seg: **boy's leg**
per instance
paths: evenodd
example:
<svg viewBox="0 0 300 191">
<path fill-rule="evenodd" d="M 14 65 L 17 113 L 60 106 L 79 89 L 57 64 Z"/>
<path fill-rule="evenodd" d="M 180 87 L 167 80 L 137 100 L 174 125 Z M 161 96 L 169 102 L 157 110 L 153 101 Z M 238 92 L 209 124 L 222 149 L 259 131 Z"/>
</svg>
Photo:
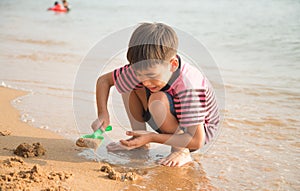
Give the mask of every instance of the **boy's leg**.
<svg viewBox="0 0 300 191">
<path fill-rule="evenodd" d="M 144 88 L 136 90 L 126 94 L 122 94 L 122 97 L 123 101 L 126 111 L 127 115 L 129 119 L 132 130 L 146 130 L 146 126 L 145 122 L 143 118 L 143 113 L 147 106 L 146 92 Z"/>
<path fill-rule="evenodd" d="M 151 115 L 159 129 L 162 133 L 173 134 L 179 134 L 183 133 L 183 131 L 179 129 L 179 126 L 178 121 L 175 117 L 171 112 L 170 108 L 170 104 L 169 100 L 167 96 L 164 92 L 156 92 L 158 93 L 153 93 L 150 97 L 148 104 L 148 105 Z M 167 166 L 181 166 L 191 161 L 192 161 L 190 154 L 189 149 L 186 148 L 172 147 L 171 152 L 172 153 L 165 158 L 163 158 L 160 162 L 160 164 Z"/>
<path fill-rule="evenodd" d="M 129 119 L 132 130 L 136 131 L 139 130 L 146 130 L 146 126 L 145 122 L 143 118 L 143 113 L 147 106 L 146 92 L 144 88 L 141 89 L 135 90 L 134 90 L 129 93 L 123 94 L 122 93 L 122 97 L 126 112 Z M 107 145 L 107 149 L 111 151 L 122 150 L 129 150 L 131 149 L 124 146 L 123 146 L 118 142 L 114 142 Z M 149 145 L 145 145 L 145 148 L 149 147 Z"/>
</svg>

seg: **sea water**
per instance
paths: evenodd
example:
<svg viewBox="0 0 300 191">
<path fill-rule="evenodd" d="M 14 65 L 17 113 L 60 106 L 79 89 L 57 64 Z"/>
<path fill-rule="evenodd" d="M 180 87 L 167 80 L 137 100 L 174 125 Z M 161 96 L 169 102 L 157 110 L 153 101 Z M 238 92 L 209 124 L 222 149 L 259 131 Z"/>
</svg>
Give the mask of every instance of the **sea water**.
<svg viewBox="0 0 300 191">
<path fill-rule="evenodd" d="M 21 120 L 39 128 L 49 129 L 73 140 L 82 134 L 91 133 L 90 124 L 96 117 L 95 94 L 96 76 L 93 83 L 83 84 L 82 89 L 74 88 L 80 68 L 93 48 L 104 39 L 117 32 L 142 22 L 163 22 L 184 31 L 206 47 L 215 60 L 222 78 L 222 83 L 215 83 L 215 88 L 224 87 L 226 96 L 220 99 L 225 100 L 225 107 L 221 109 L 224 117 L 222 121 L 221 132 L 216 141 L 203 153 L 198 153 L 193 157 L 202 165 L 210 184 L 220 189 L 231 190 L 235 188 L 243 190 L 300 190 L 299 130 L 300 122 L 299 116 L 300 102 L 300 2 L 295 0 L 240 1 L 236 0 L 211 1 L 207 0 L 191 1 L 168 0 L 160 2 L 126 0 L 108 1 L 70 1 L 71 9 L 70 13 L 56 13 L 45 10 L 55 2 L 51 1 L 39 1 L 1 0 L 0 5 L 0 41 L 0 84 L 7 86 L 28 91 L 28 95 L 15 100 L 13 104 L 21 111 Z M 108 134 L 106 140 L 112 141 L 127 137 L 123 134 L 130 128 L 120 96 L 113 87 L 109 104 L 112 124 L 116 129 Z M 97 153 L 105 153 L 104 158 L 123 165 L 130 161 L 132 156 L 106 154 L 104 143 Z M 111 62 L 107 70 L 126 64 L 125 48 Z M 145 160 L 151 163 L 161 156 L 160 147 L 155 144 Z M 91 62 L 100 69 L 106 62 L 106 55 L 101 55 Z M 74 102 L 82 105 L 79 115 L 74 114 Z M 91 67 L 86 69 L 88 73 L 96 69 Z M 194 175 L 194 184 L 200 179 Z M 98 71 L 100 75 L 105 71 Z"/>
</svg>

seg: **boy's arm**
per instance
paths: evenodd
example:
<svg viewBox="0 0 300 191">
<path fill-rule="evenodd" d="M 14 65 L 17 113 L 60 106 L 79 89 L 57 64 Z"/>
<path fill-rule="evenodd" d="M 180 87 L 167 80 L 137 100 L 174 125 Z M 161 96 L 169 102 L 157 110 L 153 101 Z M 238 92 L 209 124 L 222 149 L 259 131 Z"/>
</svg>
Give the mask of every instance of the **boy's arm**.
<svg viewBox="0 0 300 191">
<path fill-rule="evenodd" d="M 129 140 L 121 140 L 121 143 L 126 146 L 131 147 L 138 147 L 142 145 L 146 144 L 150 142 L 154 142 L 173 146 L 174 147 L 181 147 L 191 149 L 197 149 L 201 148 L 204 144 L 205 140 L 205 133 L 204 129 L 203 124 L 198 124 L 200 125 L 190 126 L 192 127 L 187 127 L 187 132 L 186 132 L 182 134 L 160 134 L 154 133 L 142 134 L 131 131 L 127 132 L 127 135 L 135 137 L 133 139 Z"/>
<path fill-rule="evenodd" d="M 191 149 L 195 149 L 195 150 L 199 149 L 204 145 L 205 139 L 205 133 L 203 124 L 193 126 L 187 127 L 186 126 L 187 132 L 180 134 L 154 134 L 152 137 L 152 142 L 154 142 L 173 146 L 174 147 L 179 147 Z"/>
<path fill-rule="evenodd" d="M 109 72 L 109 73 L 103 75 L 98 78 L 96 88 L 96 96 L 97 110 L 98 118 L 92 125 L 92 127 L 94 131 L 100 128 L 103 130 L 109 125 L 109 114 L 107 108 L 107 103 L 110 89 L 114 84 L 113 78 L 112 75 L 113 72 Z"/>
</svg>

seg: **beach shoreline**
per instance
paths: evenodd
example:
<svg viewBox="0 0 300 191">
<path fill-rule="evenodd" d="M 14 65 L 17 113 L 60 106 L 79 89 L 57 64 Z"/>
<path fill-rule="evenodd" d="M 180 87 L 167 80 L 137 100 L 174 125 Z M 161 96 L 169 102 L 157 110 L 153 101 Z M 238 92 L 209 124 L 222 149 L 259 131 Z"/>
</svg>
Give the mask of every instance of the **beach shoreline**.
<svg viewBox="0 0 300 191">
<path fill-rule="evenodd" d="M 75 146 L 75 143 L 70 140 L 68 140 L 63 137 L 48 130 L 33 127 L 21 121 L 19 112 L 11 105 L 11 101 L 18 97 L 26 95 L 28 93 L 21 91 L 3 87 L 0 87 L 0 104 L 1 108 L 0 119 L 0 131 L 2 132 L 6 131 L 12 134 L 5 136 L 0 136 L 1 143 L 0 154 L 0 161 L 2 162 L 13 157 L 17 157 L 12 151 L 20 144 L 25 143 L 31 144 L 39 142 L 46 150 L 46 154 L 42 156 L 27 158 L 18 157 L 18 158 L 22 158 L 28 167 L 31 168 L 35 165 L 39 165 L 43 170 L 43 172 L 64 172 L 72 175 L 69 179 L 61 182 L 65 190 L 93 190 L 96 188 L 99 190 L 119 190 L 127 184 L 124 182 L 119 182 L 108 179 L 106 173 L 99 171 L 103 163 L 94 161 L 90 161 L 78 155 L 78 154 L 82 149 Z M 27 189 L 39 190 L 49 188 L 45 184 L 45 182 L 40 182 L 37 184 L 28 184 Z M 16 169 L 1 168 L 0 173 L 1 175 L 7 174 L 9 170 L 16 171 Z"/>
</svg>

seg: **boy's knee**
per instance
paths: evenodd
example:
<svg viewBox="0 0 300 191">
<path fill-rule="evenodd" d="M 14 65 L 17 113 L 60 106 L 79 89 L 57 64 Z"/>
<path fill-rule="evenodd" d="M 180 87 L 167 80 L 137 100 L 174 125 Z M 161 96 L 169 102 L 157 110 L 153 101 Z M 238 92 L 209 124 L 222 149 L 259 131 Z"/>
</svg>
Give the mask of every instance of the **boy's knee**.
<svg viewBox="0 0 300 191">
<path fill-rule="evenodd" d="M 165 93 L 163 92 L 156 92 L 158 93 L 154 93 L 149 97 L 148 106 L 148 107 L 151 113 L 158 112 L 166 112 L 168 108 L 169 102 L 167 97 Z"/>
<path fill-rule="evenodd" d="M 164 103 L 168 103 L 168 99 L 165 93 L 163 92 L 155 92 L 157 93 L 153 93 L 150 95 L 148 104 L 150 104 L 154 101 L 160 101 Z"/>
</svg>

